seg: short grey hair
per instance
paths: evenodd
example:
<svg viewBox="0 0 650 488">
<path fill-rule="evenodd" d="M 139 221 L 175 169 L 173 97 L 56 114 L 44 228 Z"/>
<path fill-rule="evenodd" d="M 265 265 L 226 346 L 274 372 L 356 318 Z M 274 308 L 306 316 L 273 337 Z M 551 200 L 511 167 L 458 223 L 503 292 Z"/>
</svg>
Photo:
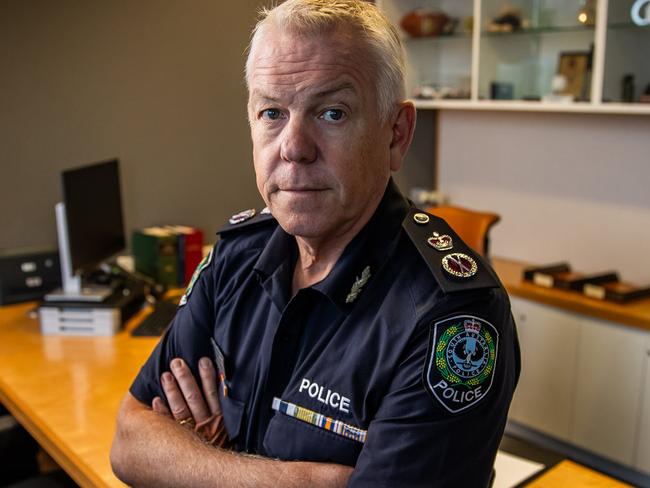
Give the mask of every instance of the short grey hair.
<svg viewBox="0 0 650 488">
<path fill-rule="evenodd" d="M 245 73 L 247 88 L 252 67 L 252 54 L 256 44 L 262 36 L 265 28 L 271 24 L 293 33 L 305 35 L 316 35 L 333 31 L 339 28 L 350 28 L 360 35 L 360 39 L 373 57 L 376 74 L 377 107 L 380 116 L 387 120 L 396 104 L 405 99 L 405 84 L 404 49 L 397 30 L 375 5 L 365 0 L 288 0 L 270 9 L 264 8 L 260 10 L 260 18 L 253 31 L 248 51 Z"/>
</svg>

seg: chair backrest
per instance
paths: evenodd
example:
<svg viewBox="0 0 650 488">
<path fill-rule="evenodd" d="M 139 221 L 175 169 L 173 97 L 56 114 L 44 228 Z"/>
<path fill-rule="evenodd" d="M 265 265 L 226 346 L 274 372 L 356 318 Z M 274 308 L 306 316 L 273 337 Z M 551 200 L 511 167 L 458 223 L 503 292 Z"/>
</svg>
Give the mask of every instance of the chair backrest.
<svg viewBox="0 0 650 488">
<path fill-rule="evenodd" d="M 461 238 L 464 242 L 477 252 L 487 258 L 489 245 L 489 232 L 492 226 L 500 221 L 500 216 L 495 213 L 477 211 L 455 206 L 439 206 L 426 209 L 428 212 L 444 219 L 454 230 Z"/>
</svg>

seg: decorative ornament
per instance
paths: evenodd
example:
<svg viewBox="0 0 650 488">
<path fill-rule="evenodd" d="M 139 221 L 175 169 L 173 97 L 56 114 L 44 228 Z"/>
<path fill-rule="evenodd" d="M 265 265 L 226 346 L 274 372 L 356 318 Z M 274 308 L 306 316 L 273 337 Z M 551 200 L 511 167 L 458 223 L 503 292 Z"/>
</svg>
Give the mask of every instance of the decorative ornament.
<svg viewBox="0 0 650 488">
<path fill-rule="evenodd" d="M 257 210 L 253 209 L 249 209 L 240 212 L 231 216 L 228 222 L 233 225 L 239 224 L 248 220 L 255 216 Z"/>
<path fill-rule="evenodd" d="M 361 276 L 356 278 L 349 293 L 346 298 L 346 303 L 351 303 L 355 301 L 362 290 L 363 287 L 367 282 L 371 276 L 370 267 L 366 266 L 362 272 Z"/>
<path fill-rule="evenodd" d="M 424 213 L 417 213 L 413 215 L 413 218 L 416 223 L 420 225 L 425 225 L 425 224 L 429 223 L 430 219 L 428 215 Z"/>
<path fill-rule="evenodd" d="M 435 249 L 439 251 L 444 251 L 453 249 L 453 242 L 452 238 L 448 235 L 445 234 L 441 236 L 438 232 L 434 232 L 432 236 L 427 239 L 427 242 Z"/>
<path fill-rule="evenodd" d="M 271 212 L 268 206 L 266 206 L 260 211 L 260 215 L 270 215 L 271 213 Z"/>
<path fill-rule="evenodd" d="M 467 255 L 462 253 L 452 253 L 442 257 L 442 265 L 444 270 L 453 277 L 462 278 L 469 278 L 475 275 L 479 269 L 474 259 Z"/>
</svg>

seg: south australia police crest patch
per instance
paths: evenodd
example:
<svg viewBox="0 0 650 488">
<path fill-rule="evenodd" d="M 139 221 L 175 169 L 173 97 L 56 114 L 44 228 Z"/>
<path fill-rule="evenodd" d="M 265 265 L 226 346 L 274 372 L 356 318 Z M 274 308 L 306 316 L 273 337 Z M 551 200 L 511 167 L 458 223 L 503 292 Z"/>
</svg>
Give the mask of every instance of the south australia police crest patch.
<svg viewBox="0 0 650 488">
<path fill-rule="evenodd" d="M 427 361 L 423 378 L 426 389 L 430 392 L 435 400 L 439 402 L 451 413 L 459 413 L 478 403 L 488 392 L 492 384 L 498 354 L 498 333 L 495 327 L 486 320 L 470 315 L 457 315 L 435 322 L 432 326 L 429 342 Z"/>
</svg>

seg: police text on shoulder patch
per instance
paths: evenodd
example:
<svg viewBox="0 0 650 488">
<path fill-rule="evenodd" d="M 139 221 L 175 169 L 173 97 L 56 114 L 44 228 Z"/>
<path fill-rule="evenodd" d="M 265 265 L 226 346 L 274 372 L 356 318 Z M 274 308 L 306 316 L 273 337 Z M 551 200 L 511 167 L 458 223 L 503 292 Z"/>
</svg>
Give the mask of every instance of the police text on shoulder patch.
<svg viewBox="0 0 650 488">
<path fill-rule="evenodd" d="M 434 322 L 429 340 L 428 353 L 423 379 L 426 388 L 436 401 L 440 402 L 450 413 L 459 413 L 478 403 L 488 393 L 493 381 L 498 349 L 498 332 L 491 323 L 481 318 L 469 315 L 457 315 Z"/>
<path fill-rule="evenodd" d="M 208 255 L 204 257 L 195 270 L 187 287 L 184 293 L 179 302 L 179 306 L 182 306 L 186 304 L 195 284 L 199 277 L 202 271 L 210 264 L 212 258 L 214 247 Z"/>
</svg>

